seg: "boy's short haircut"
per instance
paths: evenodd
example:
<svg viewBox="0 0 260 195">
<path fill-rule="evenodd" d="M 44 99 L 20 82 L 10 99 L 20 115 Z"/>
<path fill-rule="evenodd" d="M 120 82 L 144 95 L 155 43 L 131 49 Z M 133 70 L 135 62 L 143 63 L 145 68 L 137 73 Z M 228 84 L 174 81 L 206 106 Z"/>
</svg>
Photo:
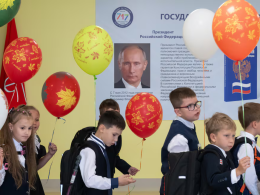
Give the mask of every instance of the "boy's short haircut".
<svg viewBox="0 0 260 195">
<path fill-rule="evenodd" d="M 114 126 L 122 130 L 124 130 L 126 126 L 125 120 L 124 119 L 119 112 L 115 111 L 107 111 L 103 114 L 102 114 L 99 120 L 97 130 L 102 123 L 107 129 L 108 129 Z"/>
<path fill-rule="evenodd" d="M 191 89 L 187 87 L 180 87 L 182 88 L 178 88 L 172 91 L 169 96 L 171 102 L 174 108 L 180 107 L 182 105 L 183 101 L 183 99 L 187 98 L 191 98 L 196 97 L 196 93 Z"/>
<path fill-rule="evenodd" d="M 108 109 L 119 110 L 119 106 L 117 102 L 115 100 L 111 99 L 107 99 L 105 100 L 101 103 L 99 107 L 100 115 L 104 114 Z"/>
<path fill-rule="evenodd" d="M 205 120 L 206 130 L 206 131 L 208 138 L 209 142 L 211 142 L 210 135 L 211 133 L 216 134 L 221 130 L 224 129 L 229 129 L 236 130 L 236 126 L 233 120 L 227 115 L 223 113 L 216 113 L 210 118 Z"/>
<path fill-rule="evenodd" d="M 260 105 L 259 103 L 255 103 L 252 102 L 244 104 L 244 121 L 243 118 L 243 112 L 242 107 L 241 105 L 238 109 L 238 116 L 241 126 L 245 129 L 254 121 L 260 121 Z"/>
</svg>

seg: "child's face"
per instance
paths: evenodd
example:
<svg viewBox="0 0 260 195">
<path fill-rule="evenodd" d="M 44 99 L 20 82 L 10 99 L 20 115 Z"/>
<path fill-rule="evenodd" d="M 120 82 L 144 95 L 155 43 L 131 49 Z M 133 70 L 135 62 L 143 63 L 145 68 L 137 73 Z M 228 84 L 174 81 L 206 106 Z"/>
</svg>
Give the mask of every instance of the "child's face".
<svg viewBox="0 0 260 195">
<path fill-rule="evenodd" d="M 33 120 L 25 116 L 23 116 L 18 122 L 13 125 L 14 124 L 9 123 L 9 128 L 11 131 L 14 139 L 18 142 L 26 142 L 31 135 L 33 128 Z"/>
<path fill-rule="evenodd" d="M 199 109 L 196 105 L 194 109 L 195 110 L 190 110 L 186 107 L 188 106 L 194 104 L 196 104 L 198 102 L 197 97 L 194 97 L 190 98 L 186 98 L 182 100 L 183 102 L 181 106 L 179 107 L 184 107 L 186 108 L 178 108 L 174 109 L 175 112 L 177 116 L 181 117 L 186 120 L 191 122 L 195 121 L 199 119 L 200 111 L 200 107 Z"/>
<path fill-rule="evenodd" d="M 211 139 L 211 143 L 215 145 L 216 145 L 221 148 L 225 151 L 229 151 L 233 146 L 235 141 L 235 137 L 236 131 L 232 129 L 222 129 L 216 134 L 211 133 L 210 137 Z"/>
<path fill-rule="evenodd" d="M 33 130 L 35 134 L 38 129 L 40 124 L 39 117 L 40 119 L 39 112 L 35 110 L 30 110 L 31 116 L 32 114 L 33 122 Z"/>
<path fill-rule="evenodd" d="M 113 145 L 118 141 L 118 137 L 122 134 L 122 130 L 116 127 L 117 126 L 112 126 L 112 127 L 108 129 L 103 125 L 103 127 L 101 127 L 102 136 L 101 138 L 103 141 L 105 145 L 109 147 Z"/>
</svg>

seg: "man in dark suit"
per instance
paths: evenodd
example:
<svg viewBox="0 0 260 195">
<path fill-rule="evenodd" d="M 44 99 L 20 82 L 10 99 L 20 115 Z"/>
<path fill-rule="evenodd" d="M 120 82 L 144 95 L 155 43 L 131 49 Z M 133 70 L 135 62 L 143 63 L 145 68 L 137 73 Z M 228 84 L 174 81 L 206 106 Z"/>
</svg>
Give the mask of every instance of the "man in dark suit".
<svg viewBox="0 0 260 195">
<path fill-rule="evenodd" d="M 126 88 L 131 89 L 137 88 L 135 89 L 147 88 L 151 88 L 148 86 L 144 85 L 141 81 L 142 76 L 147 66 L 148 62 L 146 59 L 146 55 L 144 50 L 140 47 L 136 45 L 129 45 L 122 49 L 119 54 L 118 61 L 119 68 L 121 72 L 122 77 L 118 82 L 114 84 L 114 88 Z"/>
</svg>

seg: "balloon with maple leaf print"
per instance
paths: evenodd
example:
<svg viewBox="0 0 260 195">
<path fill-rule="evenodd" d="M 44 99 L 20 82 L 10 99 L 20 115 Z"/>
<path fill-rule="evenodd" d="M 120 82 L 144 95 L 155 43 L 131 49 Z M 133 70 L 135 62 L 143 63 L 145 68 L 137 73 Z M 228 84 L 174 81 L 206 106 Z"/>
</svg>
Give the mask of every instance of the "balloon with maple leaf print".
<svg viewBox="0 0 260 195">
<path fill-rule="evenodd" d="M 227 57 L 235 61 L 239 61 L 245 59 L 252 51 L 256 46 L 259 40 L 260 34 L 260 24 L 258 12 L 256 10 L 251 4 L 244 0 L 228 0 L 222 4 L 216 12 L 213 19 L 212 28 L 214 39 L 218 46 Z"/>
<path fill-rule="evenodd" d="M 42 60 L 42 53 L 40 48 L 38 44 L 33 39 L 26 37 L 22 37 L 16 39 L 9 44 L 5 50 L 3 57 L 3 64 L 5 71 L 9 78 L 9 79 L 15 83 L 22 83 L 32 78 L 39 70 L 41 66 Z"/>
<path fill-rule="evenodd" d="M 75 108 L 78 103 L 80 96 L 80 88 L 78 83 L 74 76 L 69 73 L 65 72 L 57 72 L 53 74 L 45 81 L 45 82 L 42 89 L 42 100 L 44 105 L 49 112 L 54 116 L 58 118 L 62 117 L 68 114 Z"/>
<path fill-rule="evenodd" d="M 156 132 L 160 126 L 162 122 L 163 116 L 163 112 L 162 107 L 158 99 L 153 95 L 149 93 L 139 93 L 134 96 L 131 99 L 128 103 L 126 109 L 125 113 L 126 121 L 129 127 L 133 133 L 140 137 L 144 139 L 150 136 Z"/>
<path fill-rule="evenodd" d="M 22 0 L 0 0 L 0 27 L 4 26 L 6 24 L 12 20 L 18 12 L 20 7 L 21 1 Z"/>
<path fill-rule="evenodd" d="M 83 28 L 79 31 L 74 40 L 73 45 L 73 55 L 76 62 L 81 69 L 90 75 L 98 75 L 106 69 L 110 63 L 113 57 L 113 43 L 111 38 L 107 32 L 103 28 L 94 25 Z"/>
</svg>

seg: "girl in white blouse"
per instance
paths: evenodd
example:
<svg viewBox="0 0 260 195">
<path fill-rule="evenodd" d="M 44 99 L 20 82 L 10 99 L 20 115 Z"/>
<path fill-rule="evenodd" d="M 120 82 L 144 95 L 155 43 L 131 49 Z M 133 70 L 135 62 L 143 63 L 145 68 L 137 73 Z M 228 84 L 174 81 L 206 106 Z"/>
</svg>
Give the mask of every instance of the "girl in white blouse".
<svg viewBox="0 0 260 195">
<path fill-rule="evenodd" d="M 0 145 L 2 148 L 0 152 L 0 171 L 0 194 L 10 194 L 15 195 L 26 194 L 30 194 L 30 188 L 34 188 L 35 178 L 36 180 L 36 171 L 35 148 L 35 137 L 33 131 L 33 122 L 32 118 L 31 113 L 22 108 L 15 109 L 11 109 L 8 116 L 6 122 L 0 132 Z"/>
</svg>

